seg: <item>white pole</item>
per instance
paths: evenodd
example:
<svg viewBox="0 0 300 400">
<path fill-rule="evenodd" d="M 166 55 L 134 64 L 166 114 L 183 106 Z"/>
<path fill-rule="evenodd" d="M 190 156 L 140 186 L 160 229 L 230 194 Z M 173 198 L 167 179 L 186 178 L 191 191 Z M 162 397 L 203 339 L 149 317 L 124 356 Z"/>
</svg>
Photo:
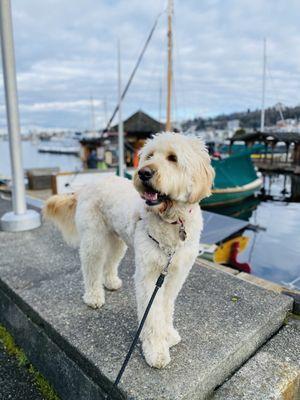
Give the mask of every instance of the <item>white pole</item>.
<svg viewBox="0 0 300 400">
<path fill-rule="evenodd" d="M 118 112 L 119 119 L 118 130 L 118 142 L 119 158 L 118 162 L 119 170 L 119 176 L 124 177 L 124 130 L 122 118 L 122 102 L 121 73 L 121 56 L 120 41 L 118 41 L 118 101 L 119 105 Z"/>
<path fill-rule="evenodd" d="M 9 137 L 10 158 L 11 162 L 12 184 L 13 212 L 6 213 L 1 219 L 1 229 L 12 231 L 16 231 L 32 229 L 40 225 L 40 218 L 39 214 L 31 210 L 27 211 L 25 197 L 24 174 L 22 163 L 22 156 L 20 135 L 19 112 L 18 106 L 17 87 L 15 66 L 14 45 L 13 39 L 12 20 L 10 0 L 0 0 L 0 27 L 4 84 L 5 90 L 7 122 Z"/>
<path fill-rule="evenodd" d="M 95 114 L 94 101 L 94 99 L 92 95 L 90 97 L 91 113 L 91 130 L 94 134 L 96 131 Z"/>
<path fill-rule="evenodd" d="M 261 124 L 260 128 L 261 132 L 264 132 L 265 124 L 265 100 L 266 80 L 266 38 L 264 38 L 263 47 L 263 67 L 262 86 L 262 97 L 261 116 Z"/>
<path fill-rule="evenodd" d="M 107 100 L 105 96 L 103 102 L 104 119 L 104 126 L 106 126 L 108 121 L 107 114 Z"/>
</svg>

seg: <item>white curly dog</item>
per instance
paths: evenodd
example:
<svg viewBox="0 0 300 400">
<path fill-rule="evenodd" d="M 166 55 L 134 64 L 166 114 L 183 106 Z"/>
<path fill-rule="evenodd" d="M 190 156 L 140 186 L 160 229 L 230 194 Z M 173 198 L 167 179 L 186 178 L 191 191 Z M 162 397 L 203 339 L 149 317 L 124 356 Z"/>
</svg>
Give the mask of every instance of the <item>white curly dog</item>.
<svg viewBox="0 0 300 400">
<path fill-rule="evenodd" d="M 118 267 L 129 245 L 135 250 L 135 282 L 138 316 L 141 319 L 154 288 L 155 283 L 167 260 L 166 254 L 172 250 L 176 251 L 163 286 L 159 291 L 144 326 L 141 336 L 143 353 L 148 364 L 153 367 L 164 368 L 170 361 L 169 348 L 180 342 L 181 337 L 173 325 L 174 304 L 177 296 L 198 254 L 199 248 L 199 240 L 203 224 L 199 201 L 210 194 L 214 173 L 207 150 L 200 139 L 175 133 L 161 133 L 148 140 L 140 153 L 139 167 L 135 173 L 133 181 L 118 177 L 106 177 L 92 184 L 88 184 L 79 191 L 71 195 L 54 195 L 46 203 L 44 209 L 45 219 L 51 219 L 62 232 L 65 239 L 69 244 L 80 245 L 80 254 L 85 287 L 84 302 L 92 308 L 99 308 L 105 304 L 105 288 L 116 291 L 123 284 L 118 275 Z"/>
</svg>

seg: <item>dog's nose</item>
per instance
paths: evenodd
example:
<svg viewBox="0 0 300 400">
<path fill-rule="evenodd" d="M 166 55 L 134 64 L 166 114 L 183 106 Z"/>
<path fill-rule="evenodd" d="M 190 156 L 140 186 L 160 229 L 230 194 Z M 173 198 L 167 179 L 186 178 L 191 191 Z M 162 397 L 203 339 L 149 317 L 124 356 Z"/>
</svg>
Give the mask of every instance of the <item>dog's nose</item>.
<svg viewBox="0 0 300 400">
<path fill-rule="evenodd" d="M 145 182 L 150 180 L 154 174 L 155 172 L 155 171 L 148 167 L 144 167 L 139 170 L 138 173 L 140 179 Z"/>
</svg>

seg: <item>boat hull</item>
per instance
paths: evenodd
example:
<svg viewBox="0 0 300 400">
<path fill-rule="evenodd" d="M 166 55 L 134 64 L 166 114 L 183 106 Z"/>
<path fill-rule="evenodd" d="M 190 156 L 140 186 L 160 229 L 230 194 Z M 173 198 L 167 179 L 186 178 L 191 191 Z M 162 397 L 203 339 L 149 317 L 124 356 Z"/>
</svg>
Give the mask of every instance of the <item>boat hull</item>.
<svg viewBox="0 0 300 400">
<path fill-rule="evenodd" d="M 255 180 L 245 185 L 236 187 L 220 189 L 213 189 L 210 197 L 206 198 L 201 201 L 201 206 L 204 208 L 218 207 L 240 202 L 251 196 L 260 188 L 262 184 L 262 178 L 258 178 Z"/>
</svg>

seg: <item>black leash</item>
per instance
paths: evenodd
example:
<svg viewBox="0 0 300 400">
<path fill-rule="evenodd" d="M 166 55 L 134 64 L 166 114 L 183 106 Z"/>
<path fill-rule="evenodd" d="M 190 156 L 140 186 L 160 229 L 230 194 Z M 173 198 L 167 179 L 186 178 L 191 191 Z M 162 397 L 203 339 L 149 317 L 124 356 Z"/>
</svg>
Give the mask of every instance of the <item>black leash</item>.
<svg viewBox="0 0 300 400">
<path fill-rule="evenodd" d="M 165 278 L 168 272 L 168 269 L 172 261 L 175 251 L 174 251 L 168 255 L 167 263 L 163 270 L 156 281 L 154 290 L 145 311 L 140 323 L 130 347 L 121 368 L 119 372 L 111 389 L 104 399 L 110 400 L 113 391 L 118 385 L 122 377 L 130 359 L 138 340 L 143 327 L 150 310 L 155 298 L 158 291 L 162 286 Z M 151 236 L 147 235 L 152 239 L 159 245 L 159 242 Z"/>
</svg>

